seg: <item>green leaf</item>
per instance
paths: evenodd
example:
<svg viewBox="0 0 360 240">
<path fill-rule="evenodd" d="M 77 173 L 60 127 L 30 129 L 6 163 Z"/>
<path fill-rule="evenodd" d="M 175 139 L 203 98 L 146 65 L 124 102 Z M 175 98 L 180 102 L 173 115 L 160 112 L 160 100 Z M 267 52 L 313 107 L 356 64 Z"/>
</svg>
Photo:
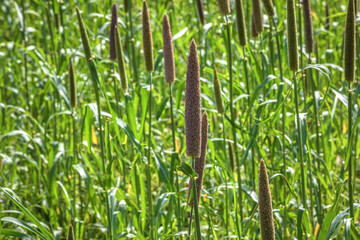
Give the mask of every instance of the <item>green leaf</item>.
<svg viewBox="0 0 360 240">
<path fill-rule="evenodd" d="M 159 106 L 157 110 L 155 119 L 158 120 L 160 117 L 163 111 L 164 110 L 167 103 L 169 99 L 169 97 L 166 97 L 166 99 L 165 97 Z"/>
<path fill-rule="evenodd" d="M 180 164 L 181 165 L 177 167 L 178 170 L 182 172 L 186 175 L 192 179 L 196 179 L 198 176 L 198 175 L 189 165 L 182 161 Z"/>
</svg>

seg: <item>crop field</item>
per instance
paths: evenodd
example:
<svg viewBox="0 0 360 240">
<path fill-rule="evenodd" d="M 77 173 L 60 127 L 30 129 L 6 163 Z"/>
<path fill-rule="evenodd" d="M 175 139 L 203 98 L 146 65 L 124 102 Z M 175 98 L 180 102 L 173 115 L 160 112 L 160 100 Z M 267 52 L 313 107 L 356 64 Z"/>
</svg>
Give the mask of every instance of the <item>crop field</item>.
<svg viewBox="0 0 360 240">
<path fill-rule="evenodd" d="M 360 110 L 359 106 L 360 90 L 360 9 L 358 0 L 70 0 L 0 0 L 0 239 L 53 240 L 96 239 L 253 239 L 271 240 L 310 239 L 320 240 L 335 239 L 360 240 Z"/>
</svg>

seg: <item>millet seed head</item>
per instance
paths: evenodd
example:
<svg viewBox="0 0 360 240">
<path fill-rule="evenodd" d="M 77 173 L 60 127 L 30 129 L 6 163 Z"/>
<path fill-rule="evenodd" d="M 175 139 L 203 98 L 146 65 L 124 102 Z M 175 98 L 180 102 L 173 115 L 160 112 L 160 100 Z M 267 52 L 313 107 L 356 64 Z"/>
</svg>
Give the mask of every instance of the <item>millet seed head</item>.
<svg viewBox="0 0 360 240">
<path fill-rule="evenodd" d="M 304 28 L 304 33 L 305 45 L 305 49 L 307 53 L 312 53 L 313 51 L 314 40 L 313 37 L 313 29 L 312 22 L 311 11 L 310 0 L 303 0 L 303 8 Z"/>
<path fill-rule="evenodd" d="M 263 23 L 263 18 L 262 13 L 261 4 L 260 0 L 252 0 L 253 6 L 253 12 L 255 29 L 258 34 L 259 34 L 264 30 Z"/>
<path fill-rule="evenodd" d="M 236 21 L 238 35 L 239 41 L 241 46 L 246 46 L 247 40 L 246 28 L 244 11 L 243 8 L 243 4 L 242 0 L 235 0 Z"/>
<path fill-rule="evenodd" d="M 296 18 L 295 9 L 295 5 L 294 0 L 287 0 L 287 33 L 288 47 L 288 51 L 289 67 L 291 71 L 297 71 L 299 66 L 298 59 L 298 51 L 297 30 Z"/>
<path fill-rule="evenodd" d="M 201 154 L 199 158 L 196 158 L 195 163 L 195 171 L 198 175 L 198 177 L 196 180 L 197 199 L 199 204 L 200 201 L 203 182 L 204 171 L 206 162 L 207 143 L 208 137 L 208 116 L 206 111 L 205 111 L 202 116 L 201 127 Z M 192 180 L 189 181 L 188 196 L 187 201 L 188 205 L 192 207 L 193 205 L 193 199 L 190 199 L 192 186 Z"/>
<path fill-rule="evenodd" d="M 186 147 L 186 155 L 189 157 L 194 157 L 196 158 L 200 156 L 201 142 L 201 107 L 200 84 L 200 77 L 199 62 L 197 52 L 197 48 L 196 44 L 194 40 L 192 40 L 189 50 L 189 54 L 187 68 L 186 78 L 185 99 L 185 113 Z"/>
<path fill-rule="evenodd" d="M 223 104 L 221 92 L 221 85 L 217 75 L 217 71 L 215 65 L 214 67 L 214 78 L 213 76 L 214 93 L 216 102 L 217 110 L 219 114 L 223 114 L 224 113 L 224 109 Z"/>
<path fill-rule="evenodd" d="M 167 83 L 174 83 L 175 81 L 175 67 L 174 56 L 172 40 L 172 36 L 170 24 L 167 14 L 164 14 L 163 19 L 163 42 L 164 46 L 163 49 L 164 61 L 165 75 L 165 79 Z"/>
<path fill-rule="evenodd" d="M 349 82 L 353 82 L 354 80 L 355 68 L 355 54 L 356 50 L 355 37 L 355 5 L 354 0 L 349 0 L 348 3 L 348 7 L 347 12 L 345 29 L 344 38 L 344 76 L 345 80 Z"/>
<path fill-rule="evenodd" d="M 117 27 L 117 21 L 118 15 L 117 6 L 115 2 L 112 7 L 112 11 L 110 29 L 109 41 L 110 49 L 110 59 L 115 60 L 116 60 L 117 56 L 116 54 L 115 41 L 115 27 Z"/>
<path fill-rule="evenodd" d="M 260 221 L 261 239 L 264 240 L 275 240 L 275 230 L 273 217 L 272 206 L 271 192 L 270 191 L 267 171 L 266 166 L 264 160 L 261 160 L 259 166 L 259 189 L 258 194 L 259 200 L 258 205 L 259 203 L 259 217 Z"/>
<path fill-rule="evenodd" d="M 201 24 L 204 25 L 205 23 L 204 7 L 203 6 L 202 0 L 196 0 L 197 8 L 198 13 Z"/>
<path fill-rule="evenodd" d="M 91 48 L 89 40 L 85 26 L 79 9 L 80 8 L 76 7 L 76 11 L 78 20 L 79 26 L 82 42 L 83 47 L 85 55 L 87 62 L 89 62 L 91 58 L 92 54 L 91 52 Z"/>
<path fill-rule="evenodd" d="M 153 72 L 154 68 L 153 59 L 153 45 L 151 29 L 149 12 L 147 4 L 148 3 L 144 0 L 143 2 L 142 19 L 142 26 L 143 46 L 143 50 L 145 63 L 147 72 Z"/>
<path fill-rule="evenodd" d="M 230 9 L 230 5 L 229 0 L 217 0 L 219 8 L 219 11 L 221 15 L 226 15 L 230 14 L 231 10 Z"/>
<path fill-rule="evenodd" d="M 268 16 L 271 17 L 273 17 L 275 15 L 274 8 L 272 0 L 262 0 L 266 11 Z"/>
</svg>

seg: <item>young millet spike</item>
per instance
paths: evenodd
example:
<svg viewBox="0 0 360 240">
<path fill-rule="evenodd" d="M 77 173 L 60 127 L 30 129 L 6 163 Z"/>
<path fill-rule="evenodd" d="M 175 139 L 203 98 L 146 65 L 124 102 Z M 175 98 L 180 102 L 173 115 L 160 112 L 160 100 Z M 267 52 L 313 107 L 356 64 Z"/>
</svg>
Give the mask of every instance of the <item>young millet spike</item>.
<svg viewBox="0 0 360 240">
<path fill-rule="evenodd" d="M 255 29 L 258 34 L 259 34 L 264 30 L 263 23 L 263 18 L 262 13 L 261 4 L 260 0 L 252 0 L 253 6 L 253 12 Z"/>
<path fill-rule="evenodd" d="M 272 206 L 271 192 L 270 191 L 267 171 L 266 166 L 264 160 L 261 160 L 259 166 L 259 186 L 258 197 L 260 226 L 261 234 L 261 240 L 275 240 L 275 230 L 273 217 Z"/>
<path fill-rule="evenodd" d="M 229 0 L 217 0 L 219 8 L 219 11 L 221 15 L 226 15 L 230 14 L 231 10 L 230 9 L 230 5 Z"/>
<path fill-rule="evenodd" d="M 119 75 L 120 75 L 121 85 L 124 92 L 128 91 L 127 90 L 127 80 L 125 62 L 121 43 L 121 39 L 118 27 L 115 27 L 115 45 L 117 58 Z"/>
<path fill-rule="evenodd" d="M 217 75 L 217 71 L 215 65 L 214 67 L 214 75 L 213 79 L 214 91 L 215 99 L 218 113 L 221 114 L 225 113 L 224 112 L 224 109 L 223 104 L 221 92 L 221 85 Z"/>
<path fill-rule="evenodd" d="M 76 82 L 74 69 L 73 64 L 71 57 L 69 59 L 69 83 L 70 99 L 71 107 L 74 108 L 76 107 Z"/>
<path fill-rule="evenodd" d="M 203 182 L 203 178 L 206 160 L 207 143 L 208 137 L 208 117 L 207 112 L 204 112 L 202 116 L 201 129 L 202 134 L 201 137 L 201 154 L 199 158 L 196 158 L 195 163 L 195 171 L 198 175 L 198 177 L 196 180 L 196 187 L 198 204 L 200 202 L 202 186 Z M 193 200 L 192 198 L 190 199 L 192 187 L 192 181 L 190 178 L 189 184 L 187 202 L 190 207 L 194 206 L 193 205 Z"/>
<path fill-rule="evenodd" d="M 345 80 L 349 82 L 353 82 L 354 78 L 355 68 L 355 54 L 356 50 L 355 37 L 355 7 L 354 0 L 349 0 L 348 3 L 348 7 L 347 12 L 345 29 L 344 38 L 344 76 Z"/>
<path fill-rule="evenodd" d="M 117 6 L 115 2 L 112 7 L 112 11 L 110 29 L 109 41 L 110 49 L 110 59 L 115 60 L 116 60 L 117 56 L 116 54 L 115 41 L 115 27 L 117 27 L 117 21 L 118 15 Z"/>
<path fill-rule="evenodd" d="M 143 50 L 145 63 L 147 72 L 153 72 L 154 68 L 153 59 L 153 44 L 151 30 L 150 19 L 149 12 L 146 1 L 145 0 L 143 1 L 142 20 L 142 26 L 143 46 Z"/>
<path fill-rule="evenodd" d="M 174 83 L 175 81 L 175 67 L 174 56 L 172 40 L 171 28 L 167 14 L 164 14 L 163 19 L 163 42 L 164 46 L 163 49 L 164 61 L 165 75 L 165 79 L 167 83 Z"/>
<path fill-rule="evenodd" d="M 254 7 L 252 11 L 251 31 L 251 37 L 256 38 L 259 36 L 258 32 L 256 30 L 255 22 Z"/>
<path fill-rule="evenodd" d="M 268 16 L 271 17 L 273 17 L 275 14 L 272 0 L 262 0 L 266 11 Z"/>
<path fill-rule="evenodd" d="M 294 0 L 287 0 L 287 31 L 288 47 L 288 51 L 289 67 L 291 71 L 297 71 L 298 69 L 298 49 L 297 32 L 297 28 L 295 11 L 295 7 Z"/>
<path fill-rule="evenodd" d="M 310 0 L 303 0 L 303 9 L 304 27 L 304 31 L 305 45 L 305 49 L 307 53 L 312 53 L 313 51 L 314 40 L 313 37 L 313 29 L 312 22 L 311 11 Z"/>
<path fill-rule="evenodd" d="M 67 240 L 75 240 L 75 238 L 72 224 L 70 224 L 68 231 Z"/>
<path fill-rule="evenodd" d="M 189 50 L 189 55 L 188 60 L 186 77 L 185 100 L 185 122 L 186 144 L 186 155 L 189 157 L 193 157 L 197 158 L 200 157 L 201 139 L 201 107 L 200 84 L 200 77 L 199 62 L 197 52 L 197 48 L 196 44 L 194 40 L 192 40 Z"/>
<path fill-rule="evenodd" d="M 247 40 L 246 28 L 245 21 L 245 17 L 243 8 L 243 4 L 242 0 L 235 0 L 236 21 L 238 35 L 239 41 L 241 46 L 246 46 Z"/>
<path fill-rule="evenodd" d="M 204 7 L 203 6 L 202 0 L 196 0 L 198 13 L 199 14 L 199 18 L 202 25 L 206 24 L 205 23 Z"/>
<path fill-rule="evenodd" d="M 76 7 L 76 11 L 78 20 L 79 26 L 82 42 L 83 47 L 85 55 L 87 61 L 90 61 L 92 55 L 91 50 L 91 48 L 89 40 L 85 26 L 79 9 L 80 8 Z"/>
</svg>

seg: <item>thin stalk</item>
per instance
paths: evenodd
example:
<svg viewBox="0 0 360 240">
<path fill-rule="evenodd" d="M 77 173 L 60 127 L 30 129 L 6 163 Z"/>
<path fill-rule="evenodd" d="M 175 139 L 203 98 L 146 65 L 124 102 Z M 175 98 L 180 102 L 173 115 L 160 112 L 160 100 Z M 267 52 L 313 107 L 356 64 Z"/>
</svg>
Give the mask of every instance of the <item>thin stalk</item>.
<svg viewBox="0 0 360 240">
<path fill-rule="evenodd" d="M 228 59 L 229 82 L 230 84 L 230 104 L 231 120 L 232 130 L 234 145 L 234 149 L 237 167 L 238 188 L 239 200 L 240 217 L 240 221 L 242 221 L 243 216 L 242 201 L 242 192 L 241 188 L 242 184 L 242 181 L 240 173 L 240 163 L 238 155 L 237 143 L 236 134 L 236 129 L 234 124 L 235 120 L 234 114 L 233 103 L 233 91 L 232 70 L 232 58 L 231 43 L 231 39 L 229 23 L 228 18 L 229 17 L 225 16 L 226 25 L 227 29 Z"/>
<path fill-rule="evenodd" d="M 173 100 L 172 87 L 172 83 L 169 83 L 169 96 L 170 100 L 171 120 L 172 137 L 173 145 L 173 154 L 177 154 L 176 151 L 176 144 L 175 125 L 173 111 Z M 175 161 L 176 160 L 174 156 L 172 156 L 171 169 L 172 178 L 171 179 L 173 185 L 173 189 L 177 188 L 176 189 L 176 192 L 179 193 L 178 174 L 176 170 L 175 177 L 176 175 L 175 184 L 174 186 L 173 173 L 174 169 Z M 181 225 L 181 208 L 180 199 L 181 198 L 177 197 L 177 207 L 178 215 L 177 213 L 178 228 L 179 232 L 182 228 Z"/>
<path fill-rule="evenodd" d="M 225 202 L 226 202 L 225 206 L 225 210 L 226 228 L 227 236 L 229 236 L 229 217 L 228 194 L 228 182 L 229 166 L 226 149 L 226 139 L 225 126 L 224 117 L 222 114 L 221 116 L 223 128 L 223 150 L 225 162 L 225 167 L 226 171 L 225 178 Z"/>
<path fill-rule="evenodd" d="M 151 109 L 152 101 L 152 74 L 153 73 L 149 72 L 150 85 L 149 102 L 148 108 L 149 112 L 149 116 L 148 123 L 149 127 L 148 138 L 148 149 L 147 164 L 146 169 L 147 181 L 148 209 L 149 221 L 150 239 L 152 239 L 153 235 L 153 228 L 152 211 L 152 207 L 151 178 L 151 131 L 152 113 Z"/>
<path fill-rule="evenodd" d="M 197 240 L 201 240 L 200 222 L 199 214 L 198 209 L 197 188 L 196 190 L 196 182 L 195 178 L 192 182 L 193 186 L 192 185 L 193 190 L 192 188 L 193 206 L 194 204 L 193 208 L 195 213 L 195 217 L 196 231 Z M 195 158 L 193 158 L 192 161 L 192 167 L 195 172 Z"/>
<path fill-rule="evenodd" d="M 308 210 L 307 209 L 306 199 L 305 184 L 306 184 L 305 179 L 304 171 L 303 154 L 302 136 L 300 126 L 299 105 L 298 102 L 298 88 L 297 83 L 296 74 L 297 73 L 293 72 L 294 92 L 295 97 L 296 117 L 297 127 L 296 125 L 298 138 L 299 148 L 299 160 L 301 172 L 301 190 L 302 188 L 301 194 L 302 202 L 304 209 Z"/>
<path fill-rule="evenodd" d="M 315 96 L 316 86 L 312 76 L 312 74 L 310 74 L 310 82 L 312 86 L 312 94 L 314 110 L 314 115 L 315 121 L 316 127 L 315 125 L 316 135 L 316 150 L 319 157 L 321 153 L 320 146 L 320 135 L 319 131 L 320 125 L 318 115 L 318 107 Z M 321 187 L 321 183 L 320 179 L 317 178 L 318 190 L 319 194 L 318 201 L 318 222 L 321 228 L 323 220 L 322 212 Z M 317 166 L 319 172 L 321 168 L 321 164 L 320 159 L 317 159 Z"/>
<path fill-rule="evenodd" d="M 73 176 L 73 191 L 74 202 L 73 207 L 74 205 L 74 210 L 75 216 L 77 215 L 76 201 L 76 172 L 73 168 L 73 165 L 77 163 L 77 159 L 76 142 L 76 113 L 74 109 L 73 110 L 72 116 L 73 128 L 73 163 L 71 167 L 71 171 Z M 79 193 L 80 191 L 80 185 L 79 187 Z"/>
<path fill-rule="evenodd" d="M 351 217 L 353 222 L 354 220 L 354 214 L 353 201 L 354 203 L 353 196 L 352 176 L 352 143 L 350 142 L 352 131 L 352 97 L 351 86 L 351 82 L 349 82 L 348 89 L 348 126 L 348 138 L 350 151 L 350 155 L 348 165 L 348 183 L 349 199 L 350 215 L 350 219 Z"/>
<path fill-rule="evenodd" d="M 287 168 L 285 150 L 285 119 L 286 115 L 285 114 L 285 104 L 283 104 L 282 107 L 282 125 L 281 127 L 282 137 L 283 165 L 283 174 L 286 178 L 286 170 Z M 282 66 L 281 53 L 278 33 L 276 21 L 273 17 L 272 20 L 274 27 L 276 35 L 276 42 L 279 62 L 280 78 L 283 87 L 285 86 L 284 83 Z M 287 238 L 287 234 L 286 232 L 287 226 L 287 213 L 286 200 L 287 194 L 286 189 L 286 185 L 284 182 L 283 187 L 283 201 L 284 199 L 283 206 L 284 211 L 283 222 L 283 230 L 284 240 L 288 239 Z"/>
<path fill-rule="evenodd" d="M 104 144 L 104 137 L 102 131 L 103 131 L 101 113 L 101 109 L 99 91 L 99 87 L 96 78 L 98 77 L 91 74 L 92 77 L 94 90 L 96 99 L 99 129 L 100 141 L 100 145 L 101 153 L 100 151 L 102 162 L 103 174 L 106 175 L 105 157 Z M 110 209 L 108 196 L 106 180 L 104 177 L 103 187 L 104 185 L 107 214 L 109 227 L 109 232 L 108 230 L 109 238 L 112 239 L 113 238 L 112 233 L 112 223 L 110 215 Z M 89 65 L 90 70 L 92 73 L 92 67 L 94 71 L 95 70 L 96 70 L 94 63 L 92 61 L 94 60 L 90 60 Z M 93 73 L 97 75 L 97 72 Z"/>
</svg>

